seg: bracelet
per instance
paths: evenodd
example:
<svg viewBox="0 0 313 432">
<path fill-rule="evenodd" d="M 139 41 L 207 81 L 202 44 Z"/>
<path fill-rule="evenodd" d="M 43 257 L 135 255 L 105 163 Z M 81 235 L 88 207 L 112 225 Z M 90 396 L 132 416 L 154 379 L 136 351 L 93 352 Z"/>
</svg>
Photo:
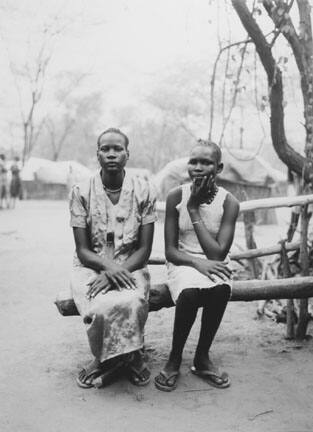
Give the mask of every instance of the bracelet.
<svg viewBox="0 0 313 432">
<path fill-rule="evenodd" d="M 193 225 L 198 224 L 203 222 L 202 219 L 198 219 L 200 220 L 193 221 L 192 224 Z"/>
</svg>

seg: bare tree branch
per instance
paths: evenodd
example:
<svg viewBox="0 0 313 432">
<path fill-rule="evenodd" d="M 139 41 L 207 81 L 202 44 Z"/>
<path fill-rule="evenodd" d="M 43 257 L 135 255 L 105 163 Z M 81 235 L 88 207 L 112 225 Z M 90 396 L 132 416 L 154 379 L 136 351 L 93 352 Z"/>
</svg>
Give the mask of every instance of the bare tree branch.
<svg viewBox="0 0 313 432">
<path fill-rule="evenodd" d="M 210 111 L 210 123 L 209 132 L 208 136 L 209 140 L 212 139 L 212 134 L 214 118 L 214 112 L 215 108 L 214 99 L 214 93 L 216 76 L 218 63 L 222 55 L 225 51 L 230 49 L 235 46 L 237 46 L 242 44 L 253 43 L 252 39 L 246 39 L 246 40 L 233 43 L 230 44 L 222 48 L 219 52 L 216 58 L 214 63 L 210 86 L 210 98 L 211 102 Z"/>
<path fill-rule="evenodd" d="M 226 128 L 231 117 L 231 115 L 236 103 L 238 91 L 240 80 L 240 76 L 242 71 L 244 59 L 246 52 L 248 42 L 247 41 L 241 51 L 241 56 L 239 68 L 238 67 L 235 83 L 235 88 L 234 88 L 232 100 L 229 112 L 226 118 L 224 119 L 221 133 L 219 141 L 219 145 L 221 146 Z"/>
</svg>

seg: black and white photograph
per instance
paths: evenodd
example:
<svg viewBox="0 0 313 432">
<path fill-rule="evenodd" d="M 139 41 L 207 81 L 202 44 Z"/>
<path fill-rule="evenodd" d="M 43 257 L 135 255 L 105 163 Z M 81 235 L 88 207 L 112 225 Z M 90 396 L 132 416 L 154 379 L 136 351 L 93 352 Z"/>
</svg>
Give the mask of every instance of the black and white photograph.
<svg viewBox="0 0 313 432">
<path fill-rule="evenodd" d="M 0 432 L 253 432 L 313 432 L 313 57 L 312 0 L 74 0 L 0 0 L 0 307 L 1 313 Z"/>
</svg>

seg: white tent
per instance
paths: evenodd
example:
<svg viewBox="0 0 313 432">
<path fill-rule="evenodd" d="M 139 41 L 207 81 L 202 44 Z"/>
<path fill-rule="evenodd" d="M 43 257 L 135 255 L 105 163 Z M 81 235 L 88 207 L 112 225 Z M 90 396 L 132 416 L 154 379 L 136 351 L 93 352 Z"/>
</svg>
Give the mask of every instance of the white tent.
<svg viewBox="0 0 313 432">
<path fill-rule="evenodd" d="M 49 160 L 31 157 L 24 166 L 21 173 L 22 180 L 27 181 L 31 181 L 36 180 L 43 183 L 70 185 L 90 177 L 91 173 L 89 169 L 76 161 L 59 161 L 55 162 Z"/>
<path fill-rule="evenodd" d="M 21 171 L 21 179 L 24 181 L 31 181 L 35 180 L 36 176 L 36 173 L 40 167 L 49 166 L 54 163 L 50 160 L 39 158 L 32 157 L 27 160 Z"/>
</svg>

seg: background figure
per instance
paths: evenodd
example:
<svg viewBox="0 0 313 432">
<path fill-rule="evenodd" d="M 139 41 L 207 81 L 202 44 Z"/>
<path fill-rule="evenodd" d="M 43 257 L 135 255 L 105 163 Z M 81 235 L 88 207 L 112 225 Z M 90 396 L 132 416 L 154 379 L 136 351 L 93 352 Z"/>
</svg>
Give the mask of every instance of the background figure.
<svg viewBox="0 0 313 432">
<path fill-rule="evenodd" d="M 0 154 L 0 208 L 8 207 L 8 180 L 6 163 L 6 159 L 4 154 Z"/>
<path fill-rule="evenodd" d="M 15 157 L 10 169 L 11 171 L 10 193 L 10 206 L 11 208 L 15 208 L 16 200 L 17 198 L 21 198 L 22 194 L 22 185 L 20 176 L 19 157 Z"/>
</svg>

